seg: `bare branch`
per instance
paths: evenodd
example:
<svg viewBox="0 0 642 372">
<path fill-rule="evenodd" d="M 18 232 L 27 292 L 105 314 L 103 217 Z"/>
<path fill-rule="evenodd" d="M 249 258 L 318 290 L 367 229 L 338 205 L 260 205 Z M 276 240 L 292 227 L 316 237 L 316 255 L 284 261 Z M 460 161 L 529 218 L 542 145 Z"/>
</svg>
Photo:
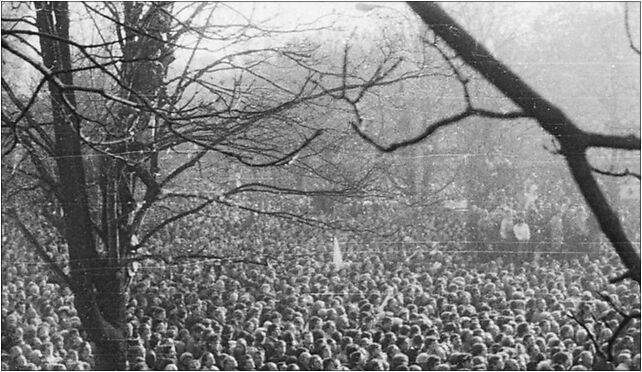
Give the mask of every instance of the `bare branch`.
<svg viewBox="0 0 642 372">
<path fill-rule="evenodd" d="M 208 254 L 191 254 L 172 256 L 148 254 L 149 255 L 138 255 L 127 260 L 130 262 L 148 260 L 159 260 L 169 265 L 173 264 L 178 261 L 193 260 L 214 260 L 227 263 L 239 263 L 256 265 L 267 266 L 269 265 L 267 257 L 261 261 L 244 258 L 239 258 L 216 255 Z"/>
<path fill-rule="evenodd" d="M 189 215 L 193 214 L 216 202 L 218 198 L 203 198 L 205 201 L 197 206 L 177 214 L 163 221 L 157 225 L 147 232 L 137 245 L 130 248 L 131 251 L 134 252 L 141 247 L 145 245 L 150 238 L 157 232 L 166 226 Z"/>
<path fill-rule="evenodd" d="M 43 88 L 46 82 L 46 79 L 41 79 L 26 105 L 22 105 L 15 95 L 7 82 L 2 77 L 2 86 L 8 94 L 13 104 L 21 110 L 17 117 L 13 119 L 12 129 L 15 133 L 16 129 L 15 128 L 22 119 L 24 117 L 29 114 L 30 109 L 35 102 L 41 89 Z M 39 126 L 35 125 L 34 128 L 39 128 Z M 9 152 L 8 150 L 4 155 L 8 154 Z M 49 145 L 52 143 L 49 141 Z"/>
<path fill-rule="evenodd" d="M 613 283 L 618 283 L 625 280 L 626 279 L 631 279 L 632 277 L 630 272 L 628 271 L 626 271 L 626 272 L 615 277 L 609 280 L 609 283 L 615 284 Z"/>
<path fill-rule="evenodd" d="M 418 136 L 405 140 L 387 145 L 382 145 L 378 143 L 372 138 L 363 132 L 355 122 L 349 122 L 352 128 L 362 139 L 382 152 L 393 152 L 401 148 L 407 147 L 421 142 L 441 128 L 457 123 L 469 117 L 476 116 L 501 119 L 513 119 L 527 117 L 523 112 L 510 112 L 504 113 L 494 112 L 478 109 L 469 109 L 456 114 L 439 120 L 431 124 Z M 358 119 L 361 116 L 357 115 Z"/>
<path fill-rule="evenodd" d="M 625 312 L 625 311 L 615 304 L 613 300 L 608 294 L 600 292 L 596 293 L 615 310 L 622 318 L 618 326 L 610 338 L 607 345 L 607 355 L 609 361 L 614 361 L 613 349 L 615 342 L 621 335 L 628 325 L 630 321 L 636 318 L 640 318 L 640 310 L 635 310 L 630 313 Z"/>
<path fill-rule="evenodd" d="M 192 157 L 186 162 L 178 167 L 167 176 L 164 180 L 160 182 L 160 187 L 163 187 L 168 184 L 171 180 L 175 178 L 187 169 L 193 166 L 208 153 L 208 150 L 204 149 L 206 150 L 202 150 L 194 156 Z"/>
<path fill-rule="evenodd" d="M 640 48 L 634 44 L 633 39 L 630 28 L 629 21 L 629 3 L 625 1 L 624 6 L 624 13 L 625 27 L 627 38 L 629 42 L 630 47 L 636 54 L 640 55 L 641 53 Z"/>
<path fill-rule="evenodd" d="M 15 209 L 10 209 L 6 212 L 2 213 L 9 217 L 15 222 L 15 223 L 26 239 L 40 258 L 49 266 L 55 276 L 59 279 L 60 283 L 73 289 L 74 287 L 70 278 L 56 262 L 51 257 L 46 250 L 38 241 L 38 240 L 24 224 L 19 217 Z"/>
<path fill-rule="evenodd" d="M 431 43 L 439 53 L 454 73 L 457 79 L 461 84 L 467 109 L 472 109 L 473 107 L 468 85 L 470 83 L 470 79 L 464 76 L 460 69 L 456 67 L 454 63 L 450 57 L 446 55 L 445 51 L 440 47 L 438 41 L 436 40 Z"/>
<path fill-rule="evenodd" d="M 639 137 L 633 135 L 625 136 L 620 136 L 606 135 L 594 133 L 586 133 L 586 147 L 597 147 L 627 150 L 640 151 L 641 145 L 641 141 Z"/>
<path fill-rule="evenodd" d="M 627 317 L 627 313 L 623 310 L 618 307 L 613 300 L 608 294 L 600 292 L 598 292 L 598 295 L 606 302 L 616 311 L 623 317 Z"/>
<path fill-rule="evenodd" d="M 620 178 L 630 176 L 635 178 L 639 180 L 641 179 L 641 177 L 639 173 L 634 172 L 630 171 L 627 167 L 624 171 L 618 172 L 617 172 L 612 169 L 608 171 L 602 170 L 595 167 L 591 166 L 591 170 L 596 173 L 607 176 Z"/>
<path fill-rule="evenodd" d="M 248 192 L 269 193 L 281 195 L 285 194 L 289 195 L 322 196 L 350 196 L 352 189 L 324 190 L 312 190 L 308 191 L 304 190 L 289 188 L 276 186 L 258 182 L 254 183 L 249 183 L 242 185 L 237 188 L 237 193 Z"/>
<path fill-rule="evenodd" d="M 348 60 L 349 50 L 349 45 L 347 42 L 344 47 L 344 52 L 342 68 L 342 88 L 340 98 L 342 98 L 346 97 L 347 77 Z"/>
<path fill-rule="evenodd" d="M 262 163 L 252 163 L 246 162 L 241 159 L 237 159 L 244 164 L 251 167 L 264 167 L 279 166 L 288 164 L 294 157 L 309 145 L 312 141 L 318 137 L 323 133 L 323 129 L 318 129 L 308 138 L 301 144 L 296 148 L 288 153 L 277 159 L 273 161 Z"/>
<path fill-rule="evenodd" d="M 636 310 L 631 313 L 625 315 L 612 335 L 608 342 L 607 347 L 607 353 L 610 361 L 614 361 L 613 348 L 618 337 L 619 338 L 624 331 L 629 325 L 630 322 L 634 319 L 638 319 L 642 316 L 639 310 Z"/>
<path fill-rule="evenodd" d="M 574 320 L 578 324 L 586 331 L 587 335 L 593 344 L 597 354 L 603 359 L 608 360 L 601 347 L 595 336 L 591 330 L 587 326 L 584 321 L 580 320 L 574 313 L 569 312 L 565 315 Z"/>
</svg>

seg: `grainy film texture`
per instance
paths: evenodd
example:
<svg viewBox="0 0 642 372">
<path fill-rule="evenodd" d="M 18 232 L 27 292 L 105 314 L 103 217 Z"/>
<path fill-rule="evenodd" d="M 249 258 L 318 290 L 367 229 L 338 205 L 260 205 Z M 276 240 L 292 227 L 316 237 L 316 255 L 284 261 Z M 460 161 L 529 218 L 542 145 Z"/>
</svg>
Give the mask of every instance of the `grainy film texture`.
<svg viewBox="0 0 642 372">
<path fill-rule="evenodd" d="M 2 2 L 2 194 L 2 370 L 240 370 L 244 371 L 391 370 L 640 370 L 640 3 L 126 2 Z"/>
</svg>

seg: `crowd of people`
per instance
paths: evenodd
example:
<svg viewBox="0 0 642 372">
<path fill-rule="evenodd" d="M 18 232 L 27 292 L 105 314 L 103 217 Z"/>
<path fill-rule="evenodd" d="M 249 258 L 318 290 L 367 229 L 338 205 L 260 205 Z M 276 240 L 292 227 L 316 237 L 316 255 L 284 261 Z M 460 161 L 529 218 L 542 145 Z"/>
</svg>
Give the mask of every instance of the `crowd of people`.
<svg viewBox="0 0 642 372">
<path fill-rule="evenodd" d="M 221 256 L 247 258 L 247 262 L 227 262 L 223 260 L 143 261 L 132 283 L 127 311 L 128 368 L 132 370 L 411 370 L 590 370 L 597 369 L 640 370 L 640 317 L 618 331 L 623 315 L 640 309 L 640 288 L 627 281 L 611 285 L 608 280 L 619 273 L 622 266 L 607 244 L 600 247 L 599 255 L 553 256 L 534 261 L 514 262 L 509 253 L 480 259 L 478 255 L 464 254 L 467 230 L 454 222 L 429 229 L 418 223 L 400 230 L 407 236 L 394 244 L 369 235 L 360 236 L 344 234 L 339 237 L 343 263 L 338 265 L 333 254 L 334 232 L 310 228 L 286 219 L 256 218 L 249 225 L 237 216 L 216 214 L 195 217 L 173 225 L 151 241 L 156 251 L 169 255 L 180 249 L 189 252 L 201 249 Z M 2 370 L 93 370 L 95 345 L 88 339 L 73 304 L 73 292 L 49 279 L 45 268 L 10 228 L 2 232 L 10 235 L 2 249 Z M 512 242 L 503 248 L 518 252 Z"/>
</svg>

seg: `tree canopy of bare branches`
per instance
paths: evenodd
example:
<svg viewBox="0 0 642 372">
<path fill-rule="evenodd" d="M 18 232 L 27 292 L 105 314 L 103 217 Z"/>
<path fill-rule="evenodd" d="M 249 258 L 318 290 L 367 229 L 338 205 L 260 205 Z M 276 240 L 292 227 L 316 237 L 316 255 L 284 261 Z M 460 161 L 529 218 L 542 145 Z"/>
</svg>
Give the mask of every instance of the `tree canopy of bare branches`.
<svg viewBox="0 0 642 372">
<path fill-rule="evenodd" d="M 354 175 L 341 174 L 340 164 L 320 155 L 331 151 L 341 133 L 317 126 L 313 116 L 330 105 L 337 95 L 363 94 L 366 90 L 423 75 L 422 69 L 399 68 L 403 61 L 393 49 L 383 50 L 372 71 L 349 68 L 347 60 L 328 63 L 329 69 L 318 69 L 319 45 L 306 39 L 306 32 L 328 29 L 330 24 L 321 20 L 305 25 L 277 27 L 255 15 L 249 17 L 226 3 L 93 3 L 37 2 L 33 4 L 17 4 L 2 20 L 2 50 L 9 67 L 3 68 L 2 89 L 4 101 L 2 116 L 4 158 L 18 159 L 13 164 L 15 194 L 37 195 L 46 202 L 36 209 L 15 204 L 5 211 L 45 262 L 49 264 L 61 283 L 71 286 L 82 322 L 97 345 L 98 369 L 124 369 L 126 357 L 124 335 L 125 308 L 131 264 L 137 260 L 158 257 L 149 246 L 152 236 L 178 220 L 215 206 L 235 208 L 322 226 L 330 225 L 298 213 L 263 209 L 233 199 L 243 194 L 311 196 L 322 195 L 363 196 L 375 192 L 376 165 Z M 38 243 L 38 237 L 22 222 L 33 215 L 47 214 L 49 227 L 67 244 L 68 258 L 62 266 Z M 257 169 L 316 177 L 316 188 L 262 181 L 236 182 L 222 170 Z M 20 70 L 25 72 L 21 78 L 11 73 Z M 203 258 L 199 252 L 191 258 Z"/>
</svg>

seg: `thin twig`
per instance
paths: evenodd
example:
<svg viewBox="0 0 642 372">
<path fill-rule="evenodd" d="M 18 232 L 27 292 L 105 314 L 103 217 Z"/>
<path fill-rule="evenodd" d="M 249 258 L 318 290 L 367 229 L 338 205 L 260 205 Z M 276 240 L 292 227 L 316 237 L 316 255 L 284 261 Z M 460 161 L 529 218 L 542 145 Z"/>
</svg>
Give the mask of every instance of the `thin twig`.
<svg viewBox="0 0 642 372">
<path fill-rule="evenodd" d="M 607 171 L 599 169 L 593 166 L 592 165 L 591 170 L 594 172 L 603 175 L 613 177 L 625 177 L 630 176 L 640 180 L 641 178 L 640 174 L 630 171 L 627 167 L 624 171 L 618 172 L 611 170 Z"/>
<path fill-rule="evenodd" d="M 269 265 L 267 257 L 263 261 L 251 260 L 244 258 L 231 257 L 208 254 L 189 254 L 174 256 L 148 254 L 146 255 L 141 255 L 133 257 L 129 259 L 130 262 L 147 260 L 149 259 L 162 261 L 167 264 L 172 264 L 177 261 L 188 260 L 215 260 L 230 263 L 241 263 L 266 266 Z"/>
<path fill-rule="evenodd" d="M 629 7 L 628 9 L 629 3 L 627 2 L 624 3 L 625 9 L 624 7 L 625 28 L 628 41 L 631 48 L 636 54 L 640 55 L 641 51 L 639 47 L 635 46 L 631 33 L 629 23 Z"/>
<path fill-rule="evenodd" d="M 626 317 L 628 314 L 623 310 L 617 306 L 613 300 L 609 295 L 605 293 L 599 292 L 598 295 L 606 302 L 616 311 L 623 317 Z"/>
<path fill-rule="evenodd" d="M 592 342 L 596 350 L 596 353 L 604 359 L 607 359 L 607 357 L 602 350 L 596 338 L 592 331 L 588 328 L 584 322 L 579 319 L 576 315 L 569 311 L 566 315 L 572 319 L 582 327 L 587 333 L 587 335 Z"/>
</svg>

